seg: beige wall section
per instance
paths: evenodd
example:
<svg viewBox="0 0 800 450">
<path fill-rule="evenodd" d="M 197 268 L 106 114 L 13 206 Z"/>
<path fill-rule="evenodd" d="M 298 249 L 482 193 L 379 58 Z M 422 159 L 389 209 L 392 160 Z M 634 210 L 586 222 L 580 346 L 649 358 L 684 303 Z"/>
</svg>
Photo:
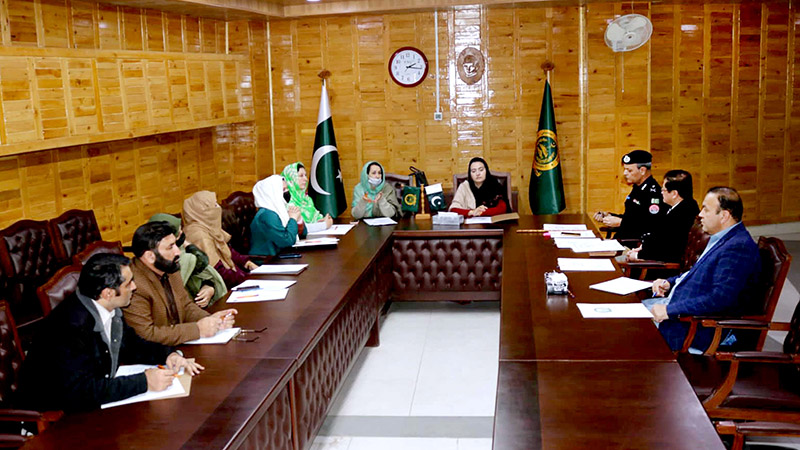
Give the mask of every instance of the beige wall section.
<svg viewBox="0 0 800 450">
<path fill-rule="evenodd" d="M 544 78 L 540 66 L 547 58 L 557 65 L 551 76 L 568 211 L 618 210 L 629 189 L 621 180 L 620 157 L 634 147 L 653 151 L 657 179 L 673 167 L 692 171 L 697 199 L 712 185 L 729 184 L 742 190 L 750 223 L 800 220 L 800 53 L 797 49 L 800 20 L 797 5 L 789 9 L 789 3 L 678 5 L 621 2 L 590 4 L 584 7 L 459 7 L 439 12 L 439 34 L 441 90 L 444 121 L 434 121 L 434 12 L 422 12 L 281 20 L 270 22 L 275 120 L 276 168 L 296 160 L 310 163 L 320 86 L 316 73 L 324 68 L 333 72 L 329 84 L 334 125 L 347 189 L 352 190 L 362 164 L 371 159 L 380 160 L 390 172 L 406 173 L 409 163 L 425 169 L 430 180 L 450 185 L 453 172 L 466 172 L 466 162 L 475 155 L 485 156 L 494 170 L 513 172 L 522 210 L 528 212 L 527 191 Z M 603 43 L 604 30 L 611 19 L 633 11 L 651 17 L 655 31 L 650 42 L 636 51 L 616 55 Z M 388 57 L 398 48 L 409 44 L 425 51 L 432 69 L 428 79 L 416 88 L 401 88 L 390 80 L 387 70 Z M 468 46 L 478 47 L 487 59 L 486 73 L 480 82 L 468 87 L 458 77 L 454 63 L 460 50 Z"/>
<path fill-rule="evenodd" d="M 129 241 L 134 229 L 156 211 L 178 212 L 185 197 L 200 189 L 214 190 L 222 199 L 234 190 L 249 190 L 258 178 L 272 172 L 266 56 L 266 22 L 224 21 L 74 0 L 2 0 L 0 6 L 0 151 L 0 180 L 0 229 L 22 218 L 49 219 L 71 208 L 95 209 L 104 239 Z"/>
</svg>

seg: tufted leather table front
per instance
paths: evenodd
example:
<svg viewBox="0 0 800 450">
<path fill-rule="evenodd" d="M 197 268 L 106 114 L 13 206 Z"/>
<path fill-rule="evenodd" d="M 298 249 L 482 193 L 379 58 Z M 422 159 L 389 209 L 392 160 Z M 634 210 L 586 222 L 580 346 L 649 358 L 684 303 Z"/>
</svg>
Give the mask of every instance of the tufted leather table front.
<svg viewBox="0 0 800 450">
<path fill-rule="evenodd" d="M 436 230 L 427 222 L 403 221 L 395 227 L 369 227 L 362 223 L 341 239 L 337 249 L 305 251 L 302 261 L 310 266 L 297 277 L 271 277 L 297 280 L 285 301 L 237 304 L 237 326 L 253 329 L 268 327 L 255 342 L 231 342 L 225 345 L 183 346 L 183 350 L 208 368 L 193 380 L 191 396 L 68 416 L 28 443 L 25 448 L 87 447 L 309 449 L 334 399 L 364 345 L 379 344 L 379 313 L 387 300 L 489 300 L 502 298 L 498 395 L 494 446 L 499 449 L 572 448 L 571 434 L 602 448 L 603 439 L 629 447 L 658 447 L 666 441 L 652 432 L 656 423 L 671 437 L 671 448 L 689 448 L 688 441 L 706 448 L 721 448 L 720 441 L 658 332 L 648 321 L 593 321 L 581 319 L 572 300 L 544 296 L 541 271 L 555 269 L 555 257 L 564 255 L 542 236 L 516 234 L 516 228 L 539 228 L 543 221 L 588 222 L 585 216 L 562 215 L 489 226 L 466 226 L 456 230 Z M 631 301 L 587 289 L 590 283 L 616 276 L 608 272 L 569 275 L 572 288 L 580 301 Z M 640 428 L 621 426 L 628 421 Z M 603 429 L 592 428 L 594 419 Z M 214 308 L 230 307 L 223 302 Z"/>
</svg>

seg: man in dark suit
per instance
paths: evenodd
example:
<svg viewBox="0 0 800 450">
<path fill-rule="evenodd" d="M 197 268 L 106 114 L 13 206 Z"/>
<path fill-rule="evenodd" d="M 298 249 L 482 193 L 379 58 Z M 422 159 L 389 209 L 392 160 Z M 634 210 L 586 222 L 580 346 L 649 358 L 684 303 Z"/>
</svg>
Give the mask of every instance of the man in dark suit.
<svg viewBox="0 0 800 450">
<path fill-rule="evenodd" d="M 645 304 L 652 305 L 652 312 L 661 332 L 671 349 L 676 350 L 681 348 L 688 332 L 688 324 L 678 321 L 680 315 L 722 315 L 735 316 L 745 314 L 749 308 L 747 300 L 753 298 L 752 294 L 757 286 L 761 264 L 758 247 L 742 223 L 743 203 L 735 189 L 727 187 L 716 187 L 709 190 L 705 197 L 700 215 L 703 228 L 711 237 L 705 251 L 690 270 L 676 277 L 655 280 L 652 293 L 657 297 L 667 298 L 645 300 Z M 701 351 L 707 348 L 713 336 L 713 329 L 699 327 L 691 347 Z"/>
<path fill-rule="evenodd" d="M 644 150 L 633 150 L 622 157 L 623 175 L 627 184 L 632 185 L 632 189 L 625 202 L 623 215 L 606 212 L 597 212 L 594 216 L 594 220 L 598 221 L 609 227 L 619 227 L 615 234 L 615 239 L 640 240 L 644 234 L 653 230 L 666 210 L 661 193 L 661 188 L 651 175 L 652 155 Z"/>
<path fill-rule="evenodd" d="M 23 364 L 17 396 L 20 407 L 42 411 L 49 410 L 81 411 L 99 408 L 103 404 L 120 400 L 149 391 L 162 391 L 171 385 L 176 372 L 181 368 L 194 375 L 204 368 L 186 359 L 171 347 L 142 340 L 124 321 L 120 308 L 128 305 L 136 287 L 127 257 L 115 254 L 98 254 L 91 257 L 84 266 L 79 279 L 77 292 L 58 305 L 47 317 L 41 333 L 36 338 Z M 166 368 L 151 368 L 140 374 L 115 377 L 119 364 L 166 364 Z"/>
<path fill-rule="evenodd" d="M 693 186 L 691 174 L 683 170 L 671 170 L 665 174 L 661 190 L 664 203 L 669 209 L 652 232 L 645 234 L 639 247 L 628 252 L 627 261 L 654 260 L 668 262 L 680 262 L 686 247 L 689 232 L 692 227 L 699 212 L 698 206 L 693 197 Z"/>
</svg>

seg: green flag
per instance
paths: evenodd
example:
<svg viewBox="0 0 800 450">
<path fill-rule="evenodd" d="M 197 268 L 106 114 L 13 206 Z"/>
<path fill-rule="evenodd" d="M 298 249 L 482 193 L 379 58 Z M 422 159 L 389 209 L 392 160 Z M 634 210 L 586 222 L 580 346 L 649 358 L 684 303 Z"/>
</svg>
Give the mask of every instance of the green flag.
<svg viewBox="0 0 800 450">
<path fill-rule="evenodd" d="M 347 204 L 337 148 L 334 133 L 329 102 L 325 82 L 323 81 L 314 146 L 311 169 L 309 174 L 311 189 L 309 189 L 309 195 L 313 200 L 316 207 L 322 214 L 329 214 L 334 218 L 346 210 Z"/>
<path fill-rule="evenodd" d="M 549 82 L 546 81 L 544 91 L 537 136 L 536 147 L 529 187 L 529 200 L 533 214 L 555 214 L 565 209 L 565 200 L 557 141 L 556 124 L 552 97 Z"/>
</svg>

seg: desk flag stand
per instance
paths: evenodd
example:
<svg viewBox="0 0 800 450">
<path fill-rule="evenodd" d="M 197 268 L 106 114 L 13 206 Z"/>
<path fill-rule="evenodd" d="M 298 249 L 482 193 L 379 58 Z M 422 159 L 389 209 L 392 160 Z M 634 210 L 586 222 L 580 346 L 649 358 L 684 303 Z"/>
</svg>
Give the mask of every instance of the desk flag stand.
<svg viewBox="0 0 800 450">
<path fill-rule="evenodd" d="M 431 215 L 426 213 L 425 212 L 425 185 L 423 184 L 421 185 L 420 200 L 420 211 L 422 212 L 415 215 L 415 220 L 431 220 Z"/>
</svg>

